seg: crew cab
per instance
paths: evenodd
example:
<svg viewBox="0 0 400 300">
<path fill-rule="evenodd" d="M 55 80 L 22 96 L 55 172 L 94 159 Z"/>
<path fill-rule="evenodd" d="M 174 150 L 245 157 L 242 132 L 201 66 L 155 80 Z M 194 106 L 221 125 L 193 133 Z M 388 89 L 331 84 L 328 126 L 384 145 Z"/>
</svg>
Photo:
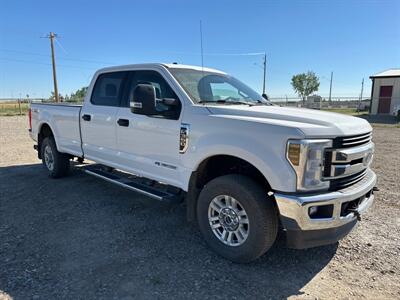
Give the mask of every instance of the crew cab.
<svg viewBox="0 0 400 300">
<path fill-rule="evenodd" d="M 105 68 L 96 72 L 89 86 L 83 105 L 32 103 L 30 109 L 30 135 L 36 143 L 35 148 L 52 178 L 67 176 L 72 160 L 76 159 L 74 165 L 89 174 L 161 201 L 176 202 L 186 201 L 188 220 L 197 222 L 208 245 L 221 256 L 236 262 L 249 262 L 261 256 L 274 244 L 279 230 L 284 230 L 288 247 L 300 249 L 334 243 L 350 232 L 373 201 L 376 177 L 370 167 L 374 151 L 371 126 L 363 119 L 339 114 L 301 108 L 280 107 L 273 104 L 234 77 L 215 69 L 175 64 L 140 64 Z"/>
</svg>

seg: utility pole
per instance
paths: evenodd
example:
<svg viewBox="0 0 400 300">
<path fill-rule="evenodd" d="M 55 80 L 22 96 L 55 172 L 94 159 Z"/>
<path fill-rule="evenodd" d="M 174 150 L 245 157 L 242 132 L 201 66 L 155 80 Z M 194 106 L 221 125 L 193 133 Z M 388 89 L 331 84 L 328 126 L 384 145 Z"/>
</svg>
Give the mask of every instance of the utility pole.
<svg viewBox="0 0 400 300">
<path fill-rule="evenodd" d="M 360 100 L 362 100 L 363 94 L 364 81 L 364 77 L 362 80 L 361 92 L 360 96 Z"/>
<path fill-rule="evenodd" d="M 358 105 L 357 110 L 357 112 L 359 112 L 362 99 L 363 95 L 364 79 L 363 77 L 361 87 L 361 91 Z"/>
<path fill-rule="evenodd" d="M 19 93 L 18 105 L 19 107 L 19 115 L 22 115 L 21 104 L 21 93 Z"/>
<path fill-rule="evenodd" d="M 329 98 L 329 103 L 331 101 L 331 97 L 332 87 L 333 73 L 332 71 L 331 74 L 330 83 Z"/>
<path fill-rule="evenodd" d="M 263 91 L 262 95 L 265 99 L 266 93 L 266 53 L 264 53 L 263 68 Z"/>
<path fill-rule="evenodd" d="M 54 88 L 54 94 L 56 102 L 59 102 L 59 96 L 57 84 L 56 71 L 55 61 L 54 44 L 54 38 L 58 37 L 57 36 L 55 33 L 51 32 L 50 32 L 48 36 L 47 36 L 50 40 L 51 47 L 52 63 L 53 76 Z"/>
</svg>

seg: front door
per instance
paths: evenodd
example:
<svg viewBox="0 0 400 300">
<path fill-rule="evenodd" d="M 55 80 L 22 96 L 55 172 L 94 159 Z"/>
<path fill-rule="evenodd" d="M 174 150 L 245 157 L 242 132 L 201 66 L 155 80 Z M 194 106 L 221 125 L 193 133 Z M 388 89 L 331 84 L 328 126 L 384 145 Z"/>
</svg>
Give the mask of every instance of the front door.
<svg viewBox="0 0 400 300">
<path fill-rule="evenodd" d="M 93 89 L 90 101 L 86 101 L 81 113 L 81 121 L 82 147 L 84 152 L 85 158 L 93 160 L 100 163 L 108 164 L 113 163 L 117 150 L 116 125 L 116 116 L 119 109 L 120 103 L 124 88 L 124 83 L 128 72 L 111 72 L 101 74 L 97 79 Z"/>
<path fill-rule="evenodd" d="M 129 106 L 129 101 L 132 97 L 133 91 L 137 84 L 150 84 L 155 87 L 157 99 L 170 98 L 178 99 L 176 94 L 162 76 L 161 74 L 155 71 L 134 71 L 130 72 L 124 103 L 117 113 L 117 142 L 119 151 L 118 158 L 118 163 L 123 170 L 176 186 L 180 186 L 181 182 L 180 178 L 181 170 L 179 149 L 180 123 L 181 104 L 174 107 L 168 107 L 159 102 L 157 109 L 160 111 L 160 115 L 152 116 L 133 114 Z"/>
<path fill-rule="evenodd" d="M 390 112 L 391 101 L 393 86 L 381 86 L 380 88 L 379 101 L 378 110 L 378 114 L 389 114 Z"/>
</svg>

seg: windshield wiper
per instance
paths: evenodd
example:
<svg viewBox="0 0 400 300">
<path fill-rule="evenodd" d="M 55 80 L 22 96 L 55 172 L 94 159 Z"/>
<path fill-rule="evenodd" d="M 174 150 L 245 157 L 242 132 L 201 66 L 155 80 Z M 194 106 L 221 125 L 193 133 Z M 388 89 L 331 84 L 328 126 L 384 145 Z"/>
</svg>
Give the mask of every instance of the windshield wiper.
<svg viewBox="0 0 400 300">
<path fill-rule="evenodd" d="M 271 102 L 263 100 L 257 100 L 257 105 L 265 105 L 270 106 L 273 104 Z"/>
<path fill-rule="evenodd" d="M 197 103 L 203 104 L 208 103 L 227 104 L 239 104 L 252 106 L 256 104 L 254 104 L 250 102 L 244 101 L 236 101 L 218 100 L 201 100 Z"/>
</svg>

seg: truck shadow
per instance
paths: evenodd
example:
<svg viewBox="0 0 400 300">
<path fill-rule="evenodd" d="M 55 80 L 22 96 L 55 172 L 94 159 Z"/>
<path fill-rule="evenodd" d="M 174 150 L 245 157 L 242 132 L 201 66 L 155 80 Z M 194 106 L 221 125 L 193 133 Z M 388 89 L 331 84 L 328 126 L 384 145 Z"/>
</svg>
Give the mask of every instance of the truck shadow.
<svg viewBox="0 0 400 300">
<path fill-rule="evenodd" d="M 232 263 L 218 256 L 207 247 L 195 225 L 187 223 L 185 217 L 185 205 L 168 205 L 117 187 L 74 170 L 70 176 L 56 180 L 50 179 L 40 164 L 0 167 L 0 288 L 14 298 L 29 298 L 36 295 L 42 298 L 83 298 L 87 299 L 110 298 L 256 298 L 282 298 L 302 294 L 301 289 L 311 281 L 331 260 L 336 253 L 337 245 L 322 247 L 299 251 L 285 248 L 283 237 L 279 239 L 268 253 L 253 263 L 242 265 Z"/>
</svg>

